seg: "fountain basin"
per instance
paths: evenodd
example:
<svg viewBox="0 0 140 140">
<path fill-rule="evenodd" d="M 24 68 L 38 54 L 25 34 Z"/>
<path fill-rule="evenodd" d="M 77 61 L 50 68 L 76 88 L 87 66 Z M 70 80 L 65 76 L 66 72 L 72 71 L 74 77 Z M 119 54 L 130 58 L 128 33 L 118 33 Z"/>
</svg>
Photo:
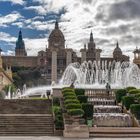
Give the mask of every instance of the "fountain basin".
<svg viewBox="0 0 140 140">
<path fill-rule="evenodd" d="M 122 109 L 121 106 L 110 106 L 104 105 L 106 106 L 102 105 L 100 105 L 96 106 L 95 104 L 94 108 L 94 112 L 97 113 L 122 113 Z"/>
<path fill-rule="evenodd" d="M 98 127 L 132 127 L 133 124 L 132 121 L 131 117 L 127 114 L 119 113 L 95 113 L 93 116 L 94 125 L 96 125 Z"/>
</svg>

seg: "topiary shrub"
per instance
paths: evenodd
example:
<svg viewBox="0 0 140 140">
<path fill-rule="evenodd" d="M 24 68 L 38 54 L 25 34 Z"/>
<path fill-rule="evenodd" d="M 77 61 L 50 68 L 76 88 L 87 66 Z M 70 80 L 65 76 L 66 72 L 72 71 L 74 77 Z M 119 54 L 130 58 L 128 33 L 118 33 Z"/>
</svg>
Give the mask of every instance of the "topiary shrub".
<svg viewBox="0 0 140 140">
<path fill-rule="evenodd" d="M 136 93 L 138 94 L 135 94 L 135 97 L 136 99 L 140 97 L 140 93 Z"/>
<path fill-rule="evenodd" d="M 70 109 L 81 109 L 81 107 L 82 109 L 81 104 L 75 104 L 69 103 L 71 104 L 68 104 L 64 107 L 67 107 L 65 108 L 69 110 Z"/>
<path fill-rule="evenodd" d="M 82 116 L 84 113 L 85 112 L 81 109 L 69 109 L 68 112 L 69 115 L 74 116 Z"/>
<path fill-rule="evenodd" d="M 78 97 L 74 96 L 70 95 L 72 96 L 67 96 L 64 98 L 65 100 L 69 99 L 73 99 L 76 100 L 77 98 Z"/>
<path fill-rule="evenodd" d="M 74 92 L 74 89 L 69 87 L 64 87 L 66 88 L 62 88 L 62 93 L 70 92 Z"/>
<path fill-rule="evenodd" d="M 134 95 L 140 93 L 140 90 L 138 89 L 131 89 L 133 90 L 129 90 L 129 94 L 133 95 L 132 94 Z"/>
<path fill-rule="evenodd" d="M 87 103 L 88 101 L 88 96 L 79 95 L 81 96 L 77 96 L 77 98 L 80 102 L 81 103 Z"/>
<path fill-rule="evenodd" d="M 69 104 L 73 104 L 74 103 L 75 104 L 79 104 L 80 103 L 79 100 L 75 99 L 77 100 L 70 99 L 68 99 L 64 101 L 65 106 L 66 105 Z"/>
<path fill-rule="evenodd" d="M 126 96 L 122 97 L 122 102 L 124 106 L 125 106 L 128 111 L 130 107 L 130 105 L 135 103 L 135 98 L 132 96 Z"/>
<path fill-rule="evenodd" d="M 125 89 L 118 89 L 118 91 L 117 89 L 115 93 L 117 102 L 120 103 L 123 96 L 125 96 L 127 94 L 127 90 Z"/>
<path fill-rule="evenodd" d="M 84 118 L 87 119 L 93 119 L 93 113 L 94 113 L 93 109 L 93 105 L 91 104 L 84 103 L 83 105 L 82 103 L 82 108 L 84 111 Z"/>
<path fill-rule="evenodd" d="M 71 92 L 67 92 L 63 94 L 63 97 L 66 98 L 68 96 L 76 96 L 75 93 Z"/>
<path fill-rule="evenodd" d="M 130 107 L 130 109 L 132 113 L 133 114 L 137 117 L 136 118 L 140 120 L 140 104 L 132 104 Z"/>
<path fill-rule="evenodd" d="M 85 89 L 75 89 L 75 92 L 76 96 L 85 95 Z"/>
<path fill-rule="evenodd" d="M 127 87 L 126 89 L 128 93 L 130 90 L 136 89 L 136 87 Z"/>
</svg>

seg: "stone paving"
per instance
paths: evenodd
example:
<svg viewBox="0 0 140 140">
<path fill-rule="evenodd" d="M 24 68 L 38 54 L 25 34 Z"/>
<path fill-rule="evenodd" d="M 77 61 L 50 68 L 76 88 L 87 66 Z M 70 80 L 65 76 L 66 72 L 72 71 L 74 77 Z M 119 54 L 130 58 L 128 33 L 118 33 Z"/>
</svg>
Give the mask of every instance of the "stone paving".
<svg viewBox="0 0 140 140">
<path fill-rule="evenodd" d="M 0 140 L 80 140 L 82 139 L 80 137 L 80 139 L 74 138 L 76 139 L 70 138 L 56 137 L 51 137 L 45 136 L 43 137 L 0 137 Z M 91 138 L 87 139 L 83 139 L 81 140 L 136 140 L 140 140 L 140 138 Z"/>
</svg>

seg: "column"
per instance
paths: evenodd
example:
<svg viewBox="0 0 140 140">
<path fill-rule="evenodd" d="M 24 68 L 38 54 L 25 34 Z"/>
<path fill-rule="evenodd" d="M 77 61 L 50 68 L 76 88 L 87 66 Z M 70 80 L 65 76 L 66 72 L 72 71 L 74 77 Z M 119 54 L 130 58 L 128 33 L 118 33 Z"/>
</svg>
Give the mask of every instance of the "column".
<svg viewBox="0 0 140 140">
<path fill-rule="evenodd" d="M 82 53 L 81 56 L 81 62 L 82 64 L 85 60 L 86 62 L 86 50 L 82 50 L 81 53 Z"/>
<path fill-rule="evenodd" d="M 51 82 L 57 82 L 57 54 L 56 50 L 53 50 L 52 53 L 52 69 L 51 78 Z"/>
<path fill-rule="evenodd" d="M 72 64 L 72 54 L 71 50 L 67 50 L 66 65 L 68 66 L 71 62 Z"/>
</svg>

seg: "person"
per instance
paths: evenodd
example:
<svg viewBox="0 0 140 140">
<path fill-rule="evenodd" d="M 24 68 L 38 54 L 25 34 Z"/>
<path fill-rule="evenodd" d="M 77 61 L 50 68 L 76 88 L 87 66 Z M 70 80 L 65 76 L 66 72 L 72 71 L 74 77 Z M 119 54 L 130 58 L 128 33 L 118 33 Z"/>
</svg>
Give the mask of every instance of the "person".
<svg viewBox="0 0 140 140">
<path fill-rule="evenodd" d="M 51 92 L 47 90 L 46 92 L 47 96 L 48 100 L 49 99 L 50 93 Z"/>
<path fill-rule="evenodd" d="M 108 82 L 106 85 L 106 92 L 108 96 L 109 96 L 109 95 L 111 88 L 110 84 Z"/>
</svg>

